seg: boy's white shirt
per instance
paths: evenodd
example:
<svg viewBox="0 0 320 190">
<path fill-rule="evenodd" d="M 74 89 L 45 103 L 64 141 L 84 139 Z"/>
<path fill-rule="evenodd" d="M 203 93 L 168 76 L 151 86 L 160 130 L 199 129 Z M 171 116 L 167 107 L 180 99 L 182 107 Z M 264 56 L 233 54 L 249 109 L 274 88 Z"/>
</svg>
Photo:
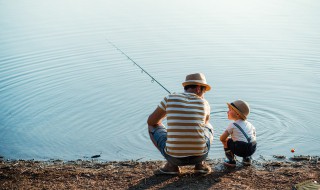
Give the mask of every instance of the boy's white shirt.
<svg viewBox="0 0 320 190">
<path fill-rule="evenodd" d="M 245 120 L 238 120 L 234 122 L 233 122 L 228 125 L 227 129 L 226 129 L 231 136 L 232 140 L 235 141 L 240 141 L 247 142 L 247 140 L 245 136 L 243 134 L 233 123 L 237 123 L 244 131 L 248 136 L 249 137 L 251 137 L 251 142 L 254 141 L 256 141 L 256 130 L 255 128 L 249 121 Z"/>
</svg>

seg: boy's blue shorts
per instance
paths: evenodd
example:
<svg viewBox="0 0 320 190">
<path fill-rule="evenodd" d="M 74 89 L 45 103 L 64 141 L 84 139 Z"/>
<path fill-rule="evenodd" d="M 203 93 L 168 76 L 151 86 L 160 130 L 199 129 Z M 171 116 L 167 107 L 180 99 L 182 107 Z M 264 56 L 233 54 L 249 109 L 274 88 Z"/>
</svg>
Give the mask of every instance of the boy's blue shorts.
<svg viewBox="0 0 320 190">
<path fill-rule="evenodd" d="M 165 150 L 167 138 L 167 129 L 163 126 L 157 126 L 151 133 L 150 131 L 151 137 L 156 142 L 158 148 L 167 161 L 174 165 L 180 166 L 187 165 L 194 165 L 203 161 L 207 158 L 209 150 L 210 150 L 210 143 L 211 145 L 210 139 L 213 139 L 213 131 L 210 129 L 206 127 L 204 128 L 205 130 L 206 143 L 207 147 L 207 151 L 204 155 L 200 156 L 179 157 L 173 157 L 167 154 Z"/>
</svg>

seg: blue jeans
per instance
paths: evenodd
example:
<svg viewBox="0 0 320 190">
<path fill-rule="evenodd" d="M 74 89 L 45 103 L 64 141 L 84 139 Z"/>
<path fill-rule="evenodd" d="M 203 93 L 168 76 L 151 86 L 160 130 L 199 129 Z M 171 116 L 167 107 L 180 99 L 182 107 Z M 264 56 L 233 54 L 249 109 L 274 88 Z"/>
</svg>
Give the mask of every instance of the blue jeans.
<svg viewBox="0 0 320 190">
<path fill-rule="evenodd" d="M 163 126 L 159 126 L 155 128 L 154 127 L 153 131 L 149 131 L 151 139 L 154 142 L 161 153 L 169 163 L 179 166 L 190 165 L 194 165 L 203 161 L 207 158 L 211 143 L 210 141 L 213 137 L 213 131 L 210 129 L 206 127 L 204 128 L 205 132 L 206 143 L 207 147 L 207 151 L 204 155 L 198 156 L 178 157 L 174 157 L 167 154 L 165 150 L 166 146 L 167 136 L 167 129 Z"/>
</svg>

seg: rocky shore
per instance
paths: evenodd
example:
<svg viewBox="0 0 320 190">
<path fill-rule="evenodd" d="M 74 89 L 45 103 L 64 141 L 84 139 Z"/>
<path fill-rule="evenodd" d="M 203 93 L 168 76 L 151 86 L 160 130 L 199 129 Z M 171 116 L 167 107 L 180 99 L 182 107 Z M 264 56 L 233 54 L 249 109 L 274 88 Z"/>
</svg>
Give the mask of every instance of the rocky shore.
<svg viewBox="0 0 320 190">
<path fill-rule="evenodd" d="M 275 160 L 254 161 L 252 166 L 242 166 L 240 162 L 235 169 L 225 168 L 221 159 L 206 161 L 212 168 L 213 172 L 207 175 L 193 174 L 193 166 L 187 166 L 181 167 L 183 173 L 175 176 L 165 175 L 155 175 L 153 172 L 163 165 L 165 161 L 145 161 L 141 162 L 137 161 L 105 162 L 97 160 L 85 160 L 69 161 L 53 160 L 45 161 L 23 160 L 0 160 L 0 189 L 291 189 L 298 184 L 308 181 L 320 181 L 320 170 L 319 157 L 303 157 L 295 159 L 289 159 L 279 156 L 274 156 Z"/>
</svg>

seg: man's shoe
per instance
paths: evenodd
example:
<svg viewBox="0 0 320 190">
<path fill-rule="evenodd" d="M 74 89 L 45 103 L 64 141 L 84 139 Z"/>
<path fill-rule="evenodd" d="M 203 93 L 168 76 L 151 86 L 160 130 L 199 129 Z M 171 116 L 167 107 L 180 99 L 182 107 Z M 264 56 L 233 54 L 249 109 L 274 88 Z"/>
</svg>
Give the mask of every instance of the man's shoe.
<svg viewBox="0 0 320 190">
<path fill-rule="evenodd" d="M 204 163 L 206 162 L 202 162 L 200 163 L 195 165 L 194 172 L 196 173 L 207 174 L 211 172 L 211 167 L 208 165 Z"/>
<path fill-rule="evenodd" d="M 162 174 L 172 175 L 176 175 L 180 174 L 180 168 L 178 166 L 170 164 L 168 161 L 165 165 L 155 172 L 155 174 L 159 175 Z"/>
<path fill-rule="evenodd" d="M 225 166 L 232 167 L 236 167 L 236 161 L 234 160 L 225 159 L 224 164 Z"/>
<path fill-rule="evenodd" d="M 249 157 L 244 157 L 243 160 L 243 165 L 246 166 L 250 166 L 251 164 L 251 158 Z"/>
</svg>

